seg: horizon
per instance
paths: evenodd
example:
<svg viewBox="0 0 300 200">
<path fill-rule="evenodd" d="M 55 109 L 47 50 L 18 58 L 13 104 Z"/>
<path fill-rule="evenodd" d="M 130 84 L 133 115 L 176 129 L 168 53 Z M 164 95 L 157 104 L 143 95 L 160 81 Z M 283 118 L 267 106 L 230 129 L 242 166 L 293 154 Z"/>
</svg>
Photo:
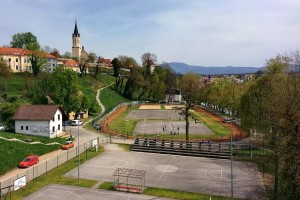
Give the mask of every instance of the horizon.
<svg viewBox="0 0 300 200">
<path fill-rule="evenodd" d="M 2 32 L 2 45 L 9 45 L 13 34 L 29 32 L 36 36 L 41 46 L 47 45 L 58 49 L 60 53 L 71 52 L 72 46 L 72 36 L 76 19 L 81 40 L 81 45 L 89 52 L 94 52 L 98 56 L 112 59 L 120 55 L 132 56 L 140 64 L 142 54 L 149 52 L 157 55 L 158 63 L 167 62 L 175 62 L 175 60 L 194 66 L 243 66 L 252 66 L 261 67 L 265 66 L 267 60 L 274 57 L 278 54 L 284 54 L 299 48 L 300 22 L 300 2 L 296 0 L 268 0 L 264 1 L 254 0 L 229 0 L 225 2 L 216 1 L 190 0 L 185 1 L 175 0 L 148 1 L 144 0 L 103 0 L 99 1 L 69 0 L 62 1 L 54 0 L 32 1 L 2 0 L 2 5 L 0 9 L 0 25 Z"/>
</svg>

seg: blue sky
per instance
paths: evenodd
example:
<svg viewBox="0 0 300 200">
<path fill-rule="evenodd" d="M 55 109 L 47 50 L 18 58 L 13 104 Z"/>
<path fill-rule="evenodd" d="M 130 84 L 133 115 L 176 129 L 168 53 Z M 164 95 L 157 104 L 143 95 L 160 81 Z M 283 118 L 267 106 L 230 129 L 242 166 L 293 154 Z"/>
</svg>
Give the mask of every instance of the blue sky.
<svg viewBox="0 0 300 200">
<path fill-rule="evenodd" d="M 300 0 L 295 0 L 1 0 L 0 13 L 0 31 L 1 40 L 0 45 L 10 44 L 12 35 L 16 33 L 31 32 L 37 37 L 41 45 L 45 45 L 59 49 L 62 54 L 67 51 L 71 52 L 72 44 L 71 38 L 74 28 L 74 22 L 76 18 L 81 39 L 81 43 L 88 52 L 94 52 L 99 56 L 111 59 L 120 55 L 133 56 L 139 63 L 142 54 L 148 52 L 156 54 L 159 62 L 183 62 L 191 65 L 212 66 L 249 66 L 260 67 L 265 65 L 267 59 L 274 57 L 279 53 L 284 54 L 300 48 Z"/>
</svg>

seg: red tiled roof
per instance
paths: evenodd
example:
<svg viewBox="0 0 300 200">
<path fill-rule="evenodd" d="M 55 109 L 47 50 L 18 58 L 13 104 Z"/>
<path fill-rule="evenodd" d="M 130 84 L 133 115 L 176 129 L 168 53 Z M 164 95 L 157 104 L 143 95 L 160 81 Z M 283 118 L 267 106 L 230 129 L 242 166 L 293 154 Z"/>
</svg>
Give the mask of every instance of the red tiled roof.
<svg viewBox="0 0 300 200">
<path fill-rule="evenodd" d="M 25 49 L 17 48 L 3 47 L 1 48 L 0 49 L 0 55 L 24 55 L 25 51 Z"/>
<path fill-rule="evenodd" d="M 0 48 L 0 55 L 20 55 L 22 56 L 31 55 L 33 51 L 31 50 L 24 49 L 20 48 L 14 48 L 6 47 L 2 47 L 4 48 Z M 44 58 L 49 58 L 56 59 L 56 57 L 46 52 L 43 52 L 42 50 L 42 54 Z"/>
<path fill-rule="evenodd" d="M 46 121 L 53 119 L 54 114 L 56 113 L 57 109 L 59 109 L 63 112 L 59 105 L 22 105 L 14 114 L 12 118 L 14 120 L 26 120 L 43 121 L 48 120 Z"/>
<path fill-rule="evenodd" d="M 112 65 L 110 59 L 100 58 L 98 59 L 98 63 L 104 63 L 109 66 L 111 66 Z"/>
<path fill-rule="evenodd" d="M 68 60 L 64 62 L 64 66 L 67 67 L 79 67 L 79 63 L 76 61 L 72 59 L 68 59 Z"/>
</svg>

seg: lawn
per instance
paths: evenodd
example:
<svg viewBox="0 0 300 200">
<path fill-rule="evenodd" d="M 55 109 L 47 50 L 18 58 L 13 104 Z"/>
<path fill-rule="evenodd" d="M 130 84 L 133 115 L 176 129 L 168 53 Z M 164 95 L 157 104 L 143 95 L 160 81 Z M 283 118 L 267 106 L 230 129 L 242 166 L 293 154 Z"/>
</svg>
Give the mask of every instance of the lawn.
<svg viewBox="0 0 300 200">
<path fill-rule="evenodd" d="M 2 132 L 0 132 L 0 136 L 2 137 L 9 138 L 16 138 L 26 142 L 27 139 L 31 139 L 33 141 L 39 141 L 43 143 L 45 144 L 30 144 L 14 141 L 8 141 L 1 139 L 0 140 L 0 175 L 4 174 L 10 170 L 17 167 L 18 163 L 22 160 L 27 156 L 33 154 L 40 156 L 53 151 L 60 149 L 61 145 L 65 140 L 66 139 L 61 138 L 57 138 L 51 139 L 39 137 L 27 136 L 17 134 Z M 51 142 L 57 142 L 61 144 L 49 145 L 44 145 Z"/>
<path fill-rule="evenodd" d="M 105 108 L 105 114 L 109 112 L 116 106 L 121 103 L 128 102 L 130 102 L 130 100 L 125 98 L 118 93 L 118 92 L 114 90 L 113 85 L 102 90 L 100 94 L 100 100 L 103 105 Z"/>
</svg>

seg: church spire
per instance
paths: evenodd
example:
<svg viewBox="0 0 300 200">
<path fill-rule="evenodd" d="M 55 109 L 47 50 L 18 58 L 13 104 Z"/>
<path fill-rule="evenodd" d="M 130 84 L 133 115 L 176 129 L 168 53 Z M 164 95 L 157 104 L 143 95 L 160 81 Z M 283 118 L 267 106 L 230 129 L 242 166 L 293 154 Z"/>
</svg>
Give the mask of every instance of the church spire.
<svg viewBox="0 0 300 200">
<path fill-rule="evenodd" d="M 79 31 L 78 33 L 77 22 L 75 19 L 75 26 L 73 36 L 80 36 Z"/>
</svg>

